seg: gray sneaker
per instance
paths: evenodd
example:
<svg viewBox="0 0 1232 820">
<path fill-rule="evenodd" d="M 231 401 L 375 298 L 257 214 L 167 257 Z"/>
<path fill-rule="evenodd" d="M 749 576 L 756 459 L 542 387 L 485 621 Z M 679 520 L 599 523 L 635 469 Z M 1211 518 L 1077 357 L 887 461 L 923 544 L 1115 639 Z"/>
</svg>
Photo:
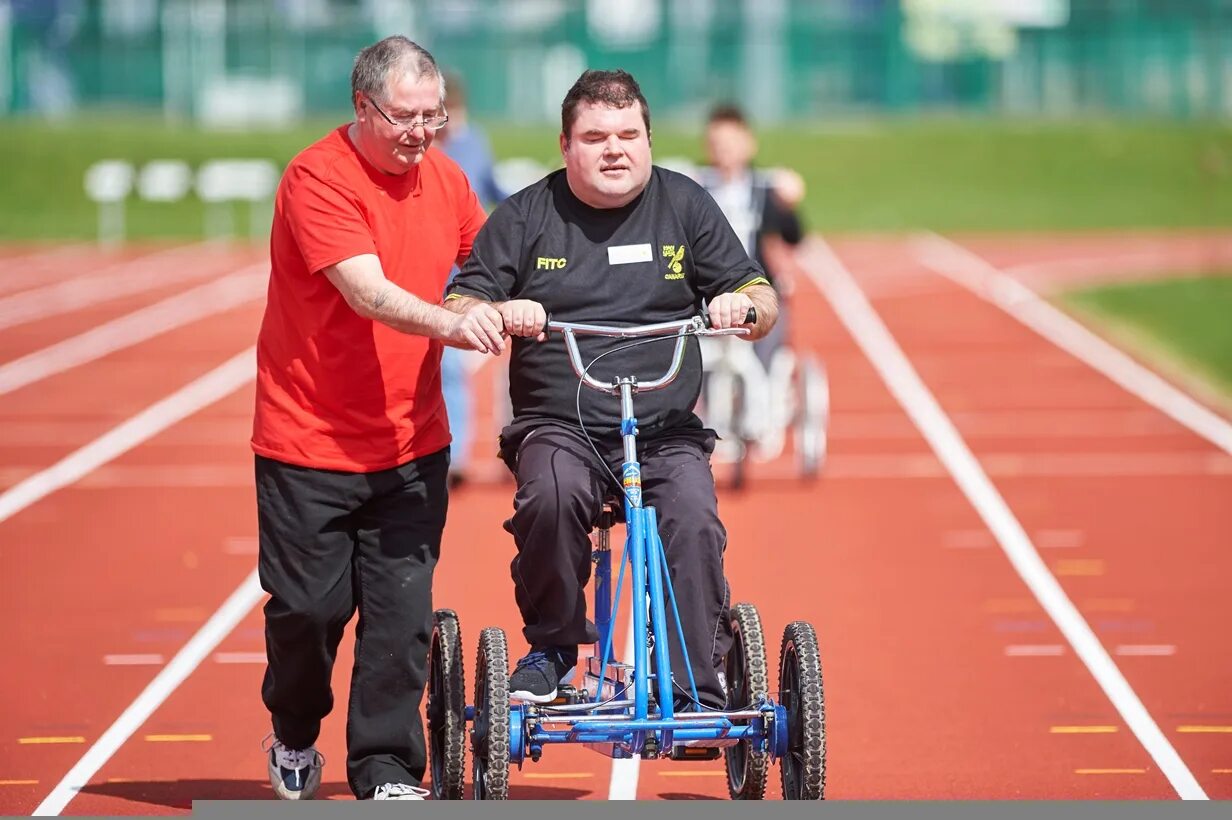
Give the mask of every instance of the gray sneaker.
<svg viewBox="0 0 1232 820">
<path fill-rule="evenodd" d="M 268 768 L 271 784 L 278 798 L 285 800 L 312 800 L 320 786 L 322 770 L 325 760 L 313 746 L 300 750 L 290 749 L 271 733 L 265 740 L 262 747 L 268 754 Z"/>
<path fill-rule="evenodd" d="M 428 790 L 400 783 L 388 783 L 377 787 L 373 795 L 372 800 L 425 800 L 429 794 Z"/>
</svg>

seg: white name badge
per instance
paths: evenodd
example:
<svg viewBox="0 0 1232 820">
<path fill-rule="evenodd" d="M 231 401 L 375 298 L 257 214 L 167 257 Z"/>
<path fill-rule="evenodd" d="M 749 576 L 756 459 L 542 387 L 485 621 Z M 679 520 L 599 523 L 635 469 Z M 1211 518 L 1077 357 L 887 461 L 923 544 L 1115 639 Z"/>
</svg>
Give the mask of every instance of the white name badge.
<svg viewBox="0 0 1232 820">
<path fill-rule="evenodd" d="M 647 262 L 653 261 L 651 245 L 647 243 L 634 245 L 614 246 L 608 247 L 609 264 L 614 265 Z"/>
</svg>

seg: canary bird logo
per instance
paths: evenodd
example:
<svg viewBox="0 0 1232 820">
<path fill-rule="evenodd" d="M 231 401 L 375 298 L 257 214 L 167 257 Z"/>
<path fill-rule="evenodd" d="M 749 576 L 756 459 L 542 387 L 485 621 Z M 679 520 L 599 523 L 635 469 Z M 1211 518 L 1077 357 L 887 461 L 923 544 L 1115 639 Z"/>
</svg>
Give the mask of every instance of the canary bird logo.
<svg viewBox="0 0 1232 820">
<path fill-rule="evenodd" d="M 662 245 L 662 256 L 668 260 L 668 271 L 665 275 L 665 279 L 673 280 L 684 278 L 683 266 L 684 255 L 685 257 L 686 246 L 682 244 L 678 246 L 677 245 Z"/>
</svg>

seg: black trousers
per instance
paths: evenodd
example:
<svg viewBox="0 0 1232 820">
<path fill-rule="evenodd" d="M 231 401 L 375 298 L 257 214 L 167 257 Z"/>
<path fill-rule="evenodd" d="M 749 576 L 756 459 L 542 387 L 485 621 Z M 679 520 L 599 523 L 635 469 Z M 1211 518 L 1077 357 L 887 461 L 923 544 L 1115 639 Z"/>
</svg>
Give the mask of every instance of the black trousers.
<svg viewBox="0 0 1232 820">
<path fill-rule="evenodd" d="M 524 620 L 524 638 L 533 646 L 571 646 L 598 641 L 598 632 L 587 616 L 586 588 L 592 569 L 591 548 L 587 535 L 596 525 L 604 499 L 621 493 L 579 430 L 547 423 L 532 430 L 505 459 L 518 479 L 513 515 L 504 526 L 514 537 L 518 552 L 511 565 L 516 600 Z M 642 466 L 644 505 L 655 507 L 699 698 L 706 706 L 723 707 L 727 696 L 717 673 L 732 641 L 727 622 L 728 594 L 723 571 L 726 532 L 719 519 L 709 455 L 714 439 L 691 434 L 639 442 L 639 460 Z M 671 609 L 668 604 L 669 639 L 678 702 L 688 690 L 688 678 Z M 609 467 L 619 476 L 623 453 L 619 444 L 597 444 Z"/>
<path fill-rule="evenodd" d="M 316 742 L 322 720 L 332 709 L 331 675 L 343 630 L 358 608 L 354 664 L 347 722 L 347 779 L 356 797 L 369 798 L 377 786 L 390 782 L 419 785 L 426 769 L 426 748 L 419 707 L 427 679 L 427 657 L 432 625 L 431 583 L 446 515 L 449 448 L 397 467 L 371 474 L 308 469 L 256 456 L 256 481 L 259 524 L 259 570 L 262 587 L 272 596 L 264 607 L 268 664 L 261 692 L 278 738 L 290 748 L 302 749 Z"/>
</svg>

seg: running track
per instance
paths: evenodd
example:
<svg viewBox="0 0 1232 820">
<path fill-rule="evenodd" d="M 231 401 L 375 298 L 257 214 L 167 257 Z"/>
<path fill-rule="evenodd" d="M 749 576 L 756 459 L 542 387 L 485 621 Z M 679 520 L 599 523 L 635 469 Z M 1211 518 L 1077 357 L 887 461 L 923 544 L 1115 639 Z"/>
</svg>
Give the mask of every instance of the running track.
<svg viewBox="0 0 1232 820">
<path fill-rule="evenodd" d="M 1134 236 L 815 239 L 801 256 L 810 273 L 795 295 L 795 343 L 825 358 L 833 397 L 830 460 L 819 484 L 799 484 L 784 464 L 758 465 L 748 491 L 720 499 L 730 534 L 729 570 L 736 598 L 759 604 L 774 669 L 780 630 L 792 618 L 810 619 L 821 633 L 829 720 L 829 797 L 840 798 L 1232 798 L 1232 664 L 1225 630 L 1232 617 L 1232 449 L 1217 437 L 1232 427 L 1215 415 L 1200 434 L 1170 398 L 1143 387 L 1140 367 L 1126 388 L 1092 366 L 1090 339 L 1067 351 L 992 301 L 1004 276 L 1042 288 L 1083 278 L 1115 278 L 1190 261 L 1198 269 L 1232 264 L 1232 238 L 1211 233 Z M 259 743 L 268 728 L 259 697 L 263 644 L 254 569 L 255 521 L 247 440 L 251 411 L 250 348 L 260 316 L 263 281 L 260 254 L 204 246 L 130 249 L 117 256 L 73 247 L 0 249 L 0 543 L 6 566 L 0 617 L 10 658 L 0 686 L 0 813 L 129 814 L 187 813 L 193 799 L 269 798 Z M 522 648 L 506 572 L 511 545 L 500 527 L 512 493 L 481 441 L 481 477 L 453 497 L 436 602 L 460 612 L 469 672 L 480 626 L 505 626 L 515 656 Z M 726 794 L 720 763 L 612 766 L 594 753 L 554 748 L 512 778 L 514 798 L 700 798 Z M 324 726 L 325 796 L 345 798 L 342 709 Z M 479 396 L 491 396 L 491 368 L 478 372 Z M 345 698 L 349 669 L 337 669 L 336 690 Z"/>
</svg>

